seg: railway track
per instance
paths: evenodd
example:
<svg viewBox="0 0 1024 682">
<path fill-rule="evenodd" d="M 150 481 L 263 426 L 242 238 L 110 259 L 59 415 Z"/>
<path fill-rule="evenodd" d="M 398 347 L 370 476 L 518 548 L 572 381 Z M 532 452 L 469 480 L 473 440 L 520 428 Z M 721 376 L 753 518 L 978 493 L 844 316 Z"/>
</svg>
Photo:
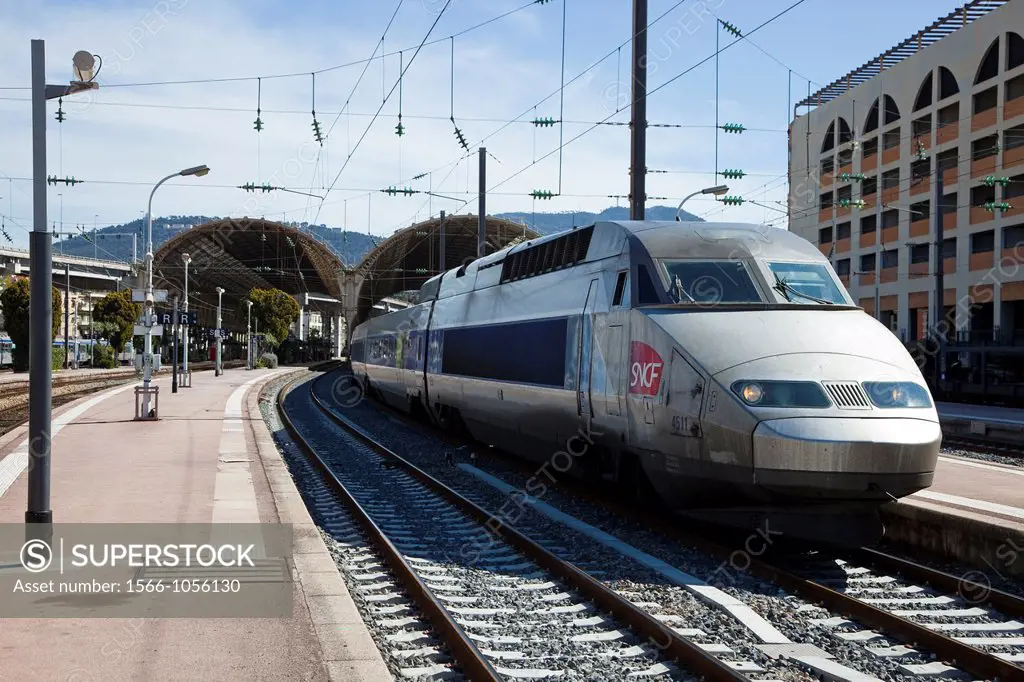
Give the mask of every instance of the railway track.
<svg viewBox="0 0 1024 682">
<path fill-rule="evenodd" d="M 728 646 L 700 643 L 707 634 L 662 621 L 579 568 L 555 556 L 550 540 L 546 546 L 508 526 L 494 526 L 495 516 L 371 438 L 367 433 L 326 406 L 309 383 L 279 393 L 279 410 L 289 431 L 354 517 L 380 557 L 377 561 L 364 556 L 371 565 L 387 564 L 392 579 L 373 571 L 361 574 L 387 596 L 396 581 L 413 603 L 441 636 L 463 673 L 471 679 L 535 678 L 586 679 L 631 679 L 651 677 L 681 679 L 740 680 L 766 670 L 756 663 L 736 656 Z M 406 620 L 390 620 L 392 625 L 405 624 Z M 305 410 L 305 416 L 295 419 L 295 412 Z M 326 436 L 325 421 L 334 427 Z"/>
<path fill-rule="evenodd" d="M 841 556 L 826 550 L 815 553 L 813 560 L 794 563 L 791 557 L 778 557 L 779 561 L 746 556 L 744 570 L 814 604 L 826 607 L 823 617 L 810 620 L 846 646 L 859 645 L 872 657 L 891 662 L 890 668 L 910 677 L 956 676 L 963 673 L 986 679 L 1024 679 L 1024 604 L 1019 597 L 995 590 L 969 576 L 957 577 L 871 549 Z M 606 496 L 595 496 L 593 488 L 564 483 L 564 487 L 571 495 L 585 497 L 614 515 L 635 522 L 723 560 L 735 553 L 735 547 L 728 548 L 691 533 L 682 533 L 678 527 L 610 501 Z M 507 464 L 509 458 L 498 457 Z"/>
<path fill-rule="evenodd" d="M 965 436 L 960 434 L 954 435 L 944 434 L 942 444 L 944 448 L 961 448 L 994 455 L 1013 458 L 1024 458 L 1024 442 L 1014 443 L 990 438 Z"/>
</svg>

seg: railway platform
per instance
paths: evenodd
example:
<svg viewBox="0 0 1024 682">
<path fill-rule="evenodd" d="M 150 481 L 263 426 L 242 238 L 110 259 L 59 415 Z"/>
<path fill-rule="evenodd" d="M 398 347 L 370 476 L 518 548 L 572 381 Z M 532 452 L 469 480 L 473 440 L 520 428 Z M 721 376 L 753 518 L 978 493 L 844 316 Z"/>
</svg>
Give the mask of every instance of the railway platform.
<svg viewBox="0 0 1024 682">
<path fill-rule="evenodd" d="M 170 393 L 170 376 L 156 379 L 161 388 L 160 420 L 133 422 L 133 382 L 54 409 L 53 424 L 51 503 L 55 523 L 138 524 L 282 523 L 292 525 L 292 556 L 287 577 L 279 579 L 291 593 L 291 617 L 270 618 L 7 618 L 0 621 L 0 679 L 5 680 L 312 680 L 379 680 L 392 678 L 301 498 L 265 424 L 258 403 L 260 389 L 267 382 L 304 368 L 271 370 L 227 370 L 219 379 L 209 373 L 184 392 Z M 22 426 L 0 437 L 0 524 L 22 524 L 27 500 L 26 428 Z"/>
<path fill-rule="evenodd" d="M 998 578 L 1024 577 L 1024 460 L 993 457 L 991 461 L 959 453 L 985 447 L 985 443 L 1006 444 L 1019 450 L 1024 443 L 1024 410 L 965 404 L 939 403 L 938 408 L 944 431 L 944 452 L 940 455 L 932 486 L 886 507 L 887 537 L 901 544 L 976 566 Z"/>
</svg>

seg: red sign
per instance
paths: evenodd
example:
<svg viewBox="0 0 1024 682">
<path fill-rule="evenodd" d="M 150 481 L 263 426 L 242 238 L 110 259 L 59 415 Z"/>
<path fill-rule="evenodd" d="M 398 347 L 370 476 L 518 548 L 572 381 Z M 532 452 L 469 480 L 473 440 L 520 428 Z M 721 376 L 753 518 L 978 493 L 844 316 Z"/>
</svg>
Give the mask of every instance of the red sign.
<svg viewBox="0 0 1024 682">
<path fill-rule="evenodd" d="M 644 395 L 658 395 L 664 364 L 661 357 L 653 348 L 642 342 L 635 341 L 631 342 L 631 378 L 629 392 Z"/>
</svg>

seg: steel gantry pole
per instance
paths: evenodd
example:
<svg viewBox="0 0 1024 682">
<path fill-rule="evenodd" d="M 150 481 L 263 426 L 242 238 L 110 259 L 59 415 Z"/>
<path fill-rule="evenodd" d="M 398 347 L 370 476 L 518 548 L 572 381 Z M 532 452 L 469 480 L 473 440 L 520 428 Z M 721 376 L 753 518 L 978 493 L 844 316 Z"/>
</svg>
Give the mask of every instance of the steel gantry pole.
<svg viewBox="0 0 1024 682">
<path fill-rule="evenodd" d="M 191 388 L 191 384 L 188 373 L 189 337 L 189 328 L 187 316 L 189 310 L 188 291 L 189 280 L 188 271 L 191 260 L 189 253 L 184 253 L 182 257 L 184 264 L 184 294 L 183 311 L 186 317 L 186 323 L 182 326 L 183 350 L 182 371 L 185 385 Z"/>
<path fill-rule="evenodd" d="M 485 254 L 486 226 L 486 147 L 479 147 L 479 198 L 477 248 L 477 258 L 482 258 Z"/>
<path fill-rule="evenodd" d="M 30 236 L 29 380 L 28 495 L 25 518 L 27 538 L 49 539 L 52 534 L 52 511 L 50 506 L 52 339 L 52 235 L 47 229 L 46 101 L 98 87 L 92 80 L 95 61 L 92 54 L 82 51 L 75 54 L 73 61 L 78 79 L 65 86 L 46 85 L 45 41 L 31 40 L 31 99 L 33 190 L 33 226 Z"/>
<path fill-rule="evenodd" d="M 645 220 L 646 184 L 646 140 L 647 46 L 648 0 L 633 0 L 633 41 L 632 64 L 631 137 L 630 200 L 630 220 Z"/>
<path fill-rule="evenodd" d="M 70 265 L 66 263 L 65 268 L 64 320 L 64 343 L 65 349 L 64 368 L 67 369 L 70 367 L 70 307 Z"/>
<path fill-rule="evenodd" d="M 247 370 L 253 370 L 252 355 L 252 345 L 251 322 L 251 309 L 253 304 L 253 300 L 247 300 L 247 332 L 246 336 L 247 342 Z"/>
<path fill-rule="evenodd" d="M 937 343 L 934 372 L 934 382 L 936 398 L 941 395 L 942 381 L 942 366 L 945 359 L 944 338 L 942 322 L 944 305 L 944 261 L 943 247 L 944 237 L 943 214 L 943 195 L 944 191 L 942 171 L 939 167 L 938 158 L 936 153 L 934 163 L 935 190 L 932 213 L 934 217 L 933 231 L 935 243 L 934 251 L 935 255 L 935 311 L 933 317 L 934 329 Z"/>
<path fill-rule="evenodd" d="M 222 372 L 222 364 L 221 359 L 222 355 L 221 331 L 222 325 L 222 296 L 225 291 L 223 288 L 217 286 L 216 291 L 218 295 L 217 318 L 216 343 L 216 351 L 215 376 L 221 376 Z"/>
<path fill-rule="evenodd" d="M 32 40 L 31 45 L 33 155 L 33 227 L 30 237 L 30 278 L 29 395 L 29 444 L 28 505 L 25 519 L 27 524 L 52 524 L 52 512 L 50 508 L 50 469 L 52 349 L 52 238 L 47 229 L 46 107 L 45 58 L 44 40 Z"/>
</svg>

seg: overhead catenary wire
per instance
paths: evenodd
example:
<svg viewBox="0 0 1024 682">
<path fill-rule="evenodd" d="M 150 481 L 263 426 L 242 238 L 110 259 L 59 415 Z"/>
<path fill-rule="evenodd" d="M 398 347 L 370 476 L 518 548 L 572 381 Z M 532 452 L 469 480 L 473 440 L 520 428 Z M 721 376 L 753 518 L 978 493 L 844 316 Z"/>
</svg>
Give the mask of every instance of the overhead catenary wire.
<svg viewBox="0 0 1024 682">
<path fill-rule="evenodd" d="M 440 11 L 418 47 L 410 59 L 408 64 L 399 76 L 398 80 L 384 99 L 375 115 L 348 155 L 331 184 L 325 191 L 324 195 L 325 199 L 330 193 L 368 133 L 380 112 L 397 87 L 401 79 L 412 65 L 423 46 L 453 0 L 446 0 L 445 4 Z M 314 218 L 313 222 L 316 222 L 323 204 L 323 199 Z"/>
<path fill-rule="evenodd" d="M 504 185 L 528 170 L 539 162 L 559 152 L 561 148 L 575 142 L 594 130 L 598 125 L 594 124 L 541 157 L 508 176 L 494 185 L 488 192 Z M 734 46 L 741 39 L 737 39 L 723 46 L 710 55 L 671 77 L 657 86 L 647 91 L 644 97 L 648 98 L 714 58 L 717 54 Z M 797 0 L 790 5 L 749 31 L 748 35 L 755 33 L 777 20 L 805 2 L 807 0 Z M 604 121 L 609 120 L 619 112 L 614 112 L 605 117 Z M 470 199 L 455 211 L 461 210 L 473 200 Z M 614 49 L 609 55 L 615 53 Z"/>
</svg>

